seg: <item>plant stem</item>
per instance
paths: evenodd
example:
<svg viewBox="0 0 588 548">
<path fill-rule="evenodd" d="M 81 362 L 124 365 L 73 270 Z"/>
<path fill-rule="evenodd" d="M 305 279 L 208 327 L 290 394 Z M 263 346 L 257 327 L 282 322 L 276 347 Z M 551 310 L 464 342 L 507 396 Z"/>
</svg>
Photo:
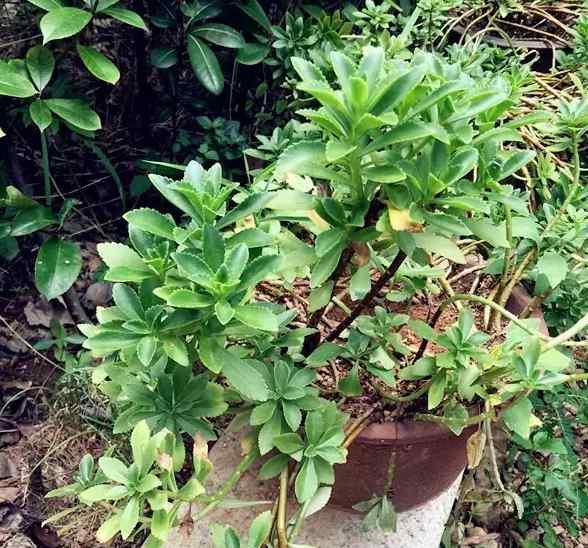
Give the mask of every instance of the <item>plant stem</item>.
<svg viewBox="0 0 588 548">
<path fill-rule="evenodd" d="M 588 314 L 587 314 L 577 322 L 577 323 L 567 330 L 558 336 L 552 339 L 543 347 L 542 351 L 544 352 L 552 349 L 566 342 L 570 339 L 574 337 L 583 330 L 588 327 Z"/>
<path fill-rule="evenodd" d="M 258 457 L 260 452 L 257 448 L 253 448 L 249 453 L 247 453 L 235 468 L 220 490 L 213 496 L 207 500 L 209 502 L 206 507 L 201 510 L 197 515 L 196 519 L 201 519 L 216 508 L 222 501 L 233 489 L 241 477 Z"/>
<path fill-rule="evenodd" d="M 489 417 L 484 420 L 484 426 L 486 433 L 486 438 L 487 444 L 489 451 L 490 459 L 492 464 L 492 468 L 495 481 L 500 490 L 504 492 L 505 488 L 500 475 L 494 443 L 491 418 Z M 490 410 L 490 409 L 487 403 L 486 408 L 487 414 Z"/>
<path fill-rule="evenodd" d="M 568 208 L 576 194 L 580 184 L 580 179 L 581 171 L 580 166 L 578 137 L 574 136 L 572 140 L 573 173 L 572 185 L 565 200 L 562 205 L 546 226 L 543 234 L 543 238 L 547 234 L 565 212 Z"/>
<path fill-rule="evenodd" d="M 337 288 L 337 284 L 353 254 L 353 249 L 350 244 L 342 253 L 332 278 L 333 284 L 332 295 L 335 296 Z M 302 353 L 304 356 L 308 356 L 317 348 L 321 341 L 321 336 L 320 331 L 311 335 L 305 337 Z M 329 300 L 329 302 L 311 315 L 308 323 L 308 327 L 315 328 L 318 326 L 325 313 L 328 306 L 333 298 Z"/>
<path fill-rule="evenodd" d="M 506 232 L 506 239 L 509 245 L 505 250 L 504 257 L 503 274 L 500 283 L 500 299 L 507 285 L 509 276 L 511 270 L 513 238 L 512 233 L 512 215 L 511 208 L 505 204 L 504 208 Z M 496 314 L 496 323 L 499 328 L 500 321 L 499 316 Z"/>
<path fill-rule="evenodd" d="M 346 328 L 350 326 L 353 322 L 372 301 L 378 295 L 380 291 L 394 276 L 406 258 L 406 254 L 400 249 L 395 258 L 387 269 L 373 286 L 368 294 L 352 309 L 351 313 L 332 330 L 326 337 L 325 341 L 334 341 Z"/>
<path fill-rule="evenodd" d="M 279 548 L 288 548 L 288 541 L 286 527 L 286 514 L 287 506 L 288 484 L 288 469 L 287 467 L 280 473 L 280 486 L 278 506 L 277 525 L 278 542 Z"/>
<path fill-rule="evenodd" d="M 297 516 L 293 527 L 288 537 L 288 542 L 293 542 L 300 530 L 303 522 L 305 518 L 312 499 L 310 499 L 304 503 Z"/>
<path fill-rule="evenodd" d="M 45 199 L 47 206 L 50 206 L 52 201 L 51 190 L 51 177 L 49 165 L 48 145 L 46 136 L 44 131 L 41 131 L 42 161 L 42 169 L 43 173 L 44 185 Z"/>
</svg>

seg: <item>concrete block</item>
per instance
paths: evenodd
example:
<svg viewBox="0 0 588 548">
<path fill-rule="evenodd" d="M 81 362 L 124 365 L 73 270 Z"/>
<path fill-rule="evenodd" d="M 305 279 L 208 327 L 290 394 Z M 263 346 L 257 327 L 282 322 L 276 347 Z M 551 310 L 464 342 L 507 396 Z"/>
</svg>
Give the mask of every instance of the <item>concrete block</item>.
<svg viewBox="0 0 588 548">
<path fill-rule="evenodd" d="M 300 534 L 295 540 L 295 544 L 304 544 L 321 548 L 439 548 L 441 538 L 461 481 L 461 476 L 446 492 L 423 506 L 399 514 L 397 531 L 392 534 L 385 534 L 378 530 L 366 532 L 361 530 L 362 515 L 335 508 L 328 507 L 306 519 Z M 240 533 L 245 533 L 256 516 L 263 511 L 271 509 L 277 490 L 276 481 L 261 481 L 257 479 L 258 465 L 245 472 L 229 498 L 242 500 L 269 501 L 266 505 L 234 509 L 217 509 L 202 520 L 194 522 L 193 530 L 187 537 L 178 530 L 174 531 L 168 540 L 165 548 L 201 548 L 213 546 L 209 529 L 212 523 L 228 524 Z M 207 484 L 208 492 L 212 493 L 222 485 L 241 458 L 240 435 L 228 433 L 222 436 L 211 451 L 210 457 L 215 466 Z M 193 508 L 194 515 L 198 509 Z"/>
</svg>

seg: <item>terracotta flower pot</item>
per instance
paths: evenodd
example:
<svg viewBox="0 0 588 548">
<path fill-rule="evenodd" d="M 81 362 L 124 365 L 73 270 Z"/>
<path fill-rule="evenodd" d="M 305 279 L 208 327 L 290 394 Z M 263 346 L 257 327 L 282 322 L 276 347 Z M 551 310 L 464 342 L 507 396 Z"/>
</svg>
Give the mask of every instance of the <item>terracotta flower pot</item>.
<svg viewBox="0 0 588 548">
<path fill-rule="evenodd" d="M 548 72 L 553 64 L 556 51 L 566 47 L 565 42 L 546 39 L 536 38 L 513 38 L 509 41 L 504 38 L 490 35 L 484 33 L 482 40 L 491 45 L 503 48 L 511 48 L 528 50 L 537 52 L 537 59 L 533 64 L 533 68 L 540 72 Z M 466 31 L 465 27 L 461 25 L 457 25 L 452 28 L 458 37 L 462 37 Z M 470 31 L 470 34 L 476 34 Z"/>
<path fill-rule="evenodd" d="M 441 423 L 406 421 L 373 424 L 367 427 L 350 446 L 346 463 L 335 467 L 335 483 L 330 503 L 349 510 L 357 503 L 368 500 L 375 495 L 382 496 L 388 477 L 388 472 L 393 466 L 393 482 L 388 494 L 396 510 L 402 512 L 419 506 L 438 496 L 454 482 L 467 464 L 466 446 L 469 436 L 476 430 L 475 426 L 465 429 L 461 435 L 457 436 Z M 520 314 L 529 302 L 530 298 L 522 285 L 514 288 L 506 307 L 514 314 Z M 539 319 L 541 332 L 549 334 L 541 311 L 534 311 L 530 316 Z"/>
<path fill-rule="evenodd" d="M 423 504 L 439 495 L 451 485 L 466 466 L 466 442 L 476 428 L 471 427 L 458 436 L 442 425 L 426 422 L 407 421 L 394 423 L 372 424 L 363 431 L 350 447 L 346 464 L 335 466 L 336 479 L 331 500 L 332 504 L 348 509 L 358 503 L 369 499 L 375 495 L 382 495 L 390 467 L 393 466 L 393 480 L 389 495 L 396 511 L 405 511 Z"/>
</svg>

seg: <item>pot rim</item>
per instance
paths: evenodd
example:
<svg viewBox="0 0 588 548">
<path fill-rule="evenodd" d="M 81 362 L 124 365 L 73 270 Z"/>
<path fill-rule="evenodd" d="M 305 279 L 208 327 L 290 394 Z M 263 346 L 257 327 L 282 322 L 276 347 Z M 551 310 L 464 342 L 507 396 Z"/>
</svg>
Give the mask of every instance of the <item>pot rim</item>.
<svg viewBox="0 0 588 548">
<path fill-rule="evenodd" d="M 428 444 L 436 440 L 440 440 L 450 438 L 457 438 L 467 433 L 469 433 L 477 427 L 473 426 L 465 428 L 463 432 L 458 436 L 446 426 L 442 424 L 426 421 L 408 420 L 380 423 L 373 423 L 367 426 L 356 439 L 353 443 L 359 443 L 365 445 L 375 445 L 384 446 L 407 445 Z"/>
<path fill-rule="evenodd" d="M 482 39 L 487 42 L 489 42 L 501 47 L 510 48 L 512 47 L 517 48 L 552 50 L 562 49 L 566 47 L 565 43 L 547 40 L 537 39 L 530 39 L 526 38 L 520 39 L 512 39 L 510 43 L 502 37 L 489 36 L 485 34 Z M 463 26 L 458 24 L 453 27 L 454 31 L 461 35 L 464 35 L 466 28 Z"/>
</svg>

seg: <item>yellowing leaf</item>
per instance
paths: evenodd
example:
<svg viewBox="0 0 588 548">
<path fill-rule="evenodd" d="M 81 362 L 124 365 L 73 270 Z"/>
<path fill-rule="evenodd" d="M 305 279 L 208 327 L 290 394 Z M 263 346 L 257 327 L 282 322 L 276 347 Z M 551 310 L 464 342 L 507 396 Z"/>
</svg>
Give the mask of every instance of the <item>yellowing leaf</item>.
<svg viewBox="0 0 588 548">
<path fill-rule="evenodd" d="M 470 469 L 476 468 L 480 463 L 483 456 L 486 443 L 486 434 L 482 430 L 478 430 L 468 438 L 466 447 L 468 467 Z"/>
<path fill-rule="evenodd" d="M 397 231 L 416 231 L 420 229 L 421 225 L 415 222 L 411 219 L 409 210 L 400 210 L 392 208 L 388 208 L 388 212 L 390 224 L 393 229 Z"/>
</svg>

